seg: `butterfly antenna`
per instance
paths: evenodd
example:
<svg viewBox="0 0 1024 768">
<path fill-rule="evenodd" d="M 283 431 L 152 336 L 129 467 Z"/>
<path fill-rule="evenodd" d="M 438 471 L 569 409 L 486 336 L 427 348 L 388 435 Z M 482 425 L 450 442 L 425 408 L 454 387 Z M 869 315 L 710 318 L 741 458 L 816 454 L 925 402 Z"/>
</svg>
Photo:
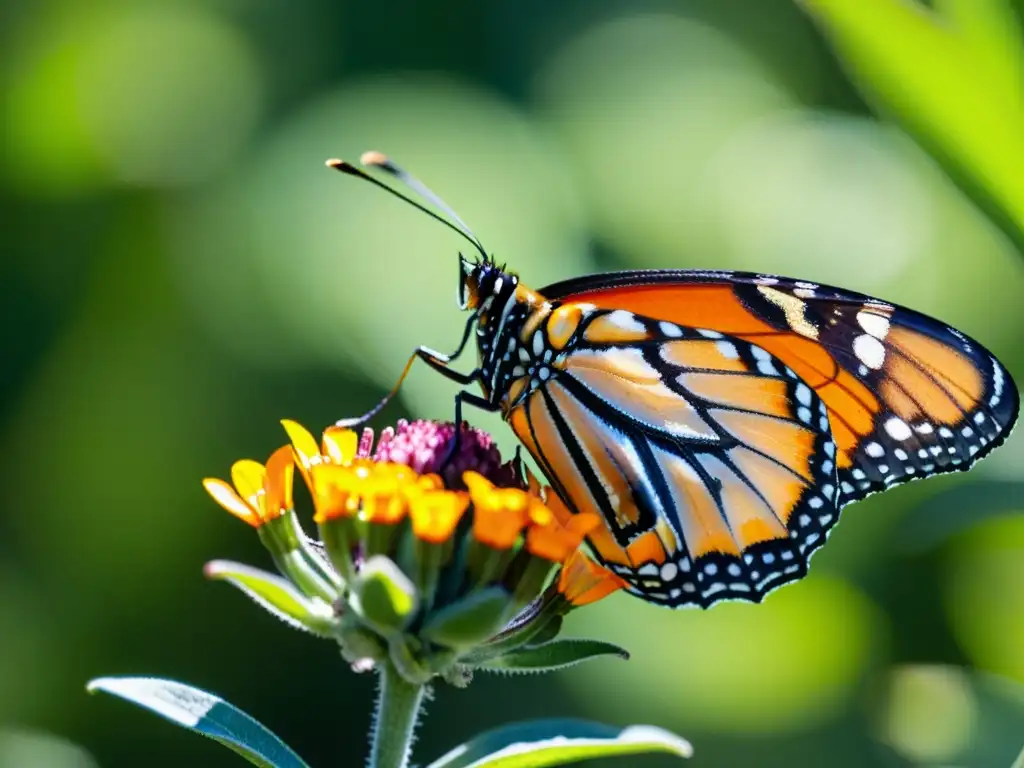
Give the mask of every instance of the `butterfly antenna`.
<svg viewBox="0 0 1024 768">
<path fill-rule="evenodd" d="M 380 152 L 367 152 L 361 158 L 364 164 L 381 168 L 405 183 L 429 202 L 439 208 L 455 221 L 447 219 L 412 198 L 375 178 L 353 164 L 340 159 L 330 159 L 325 163 L 328 167 L 371 183 L 414 207 L 459 234 L 474 246 L 486 262 L 490 260 L 480 241 L 457 215 L 438 197 L 424 185 L 392 163 Z M 382 158 L 389 166 L 368 161 Z"/>
</svg>

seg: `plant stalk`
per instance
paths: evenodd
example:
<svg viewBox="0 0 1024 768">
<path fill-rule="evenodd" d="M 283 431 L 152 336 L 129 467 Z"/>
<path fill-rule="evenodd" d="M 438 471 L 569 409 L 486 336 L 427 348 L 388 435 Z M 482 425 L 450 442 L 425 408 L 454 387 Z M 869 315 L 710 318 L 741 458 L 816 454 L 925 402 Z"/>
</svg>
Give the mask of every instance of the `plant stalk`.
<svg viewBox="0 0 1024 768">
<path fill-rule="evenodd" d="M 425 691 L 425 685 L 411 683 L 402 677 L 393 664 L 389 660 L 381 663 L 379 670 L 380 690 L 376 705 L 371 749 L 368 768 L 408 768 L 414 734 Z"/>
</svg>

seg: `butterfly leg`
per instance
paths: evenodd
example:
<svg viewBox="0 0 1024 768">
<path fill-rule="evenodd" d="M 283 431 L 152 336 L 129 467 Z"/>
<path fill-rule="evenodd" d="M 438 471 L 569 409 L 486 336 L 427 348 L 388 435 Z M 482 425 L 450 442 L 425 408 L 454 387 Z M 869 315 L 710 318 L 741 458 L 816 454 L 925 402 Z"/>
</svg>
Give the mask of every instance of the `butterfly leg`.
<svg viewBox="0 0 1024 768">
<path fill-rule="evenodd" d="M 361 416 L 343 419 L 336 422 L 336 426 L 349 428 L 364 424 L 378 414 L 396 395 L 415 361 L 419 358 L 447 378 L 463 385 L 471 384 L 478 380 L 480 373 L 478 368 L 466 374 L 449 369 L 448 365 L 462 354 L 469 340 L 476 318 L 475 312 L 465 326 L 461 340 L 456 350 L 449 354 L 441 353 L 424 346 L 417 347 L 410 356 L 396 384 L 375 406 Z"/>
<path fill-rule="evenodd" d="M 455 411 L 454 415 L 455 435 L 451 445 L 441 464 L 441 470 L 445 468 L 456 454 L 460 446 L 463 420 L 462 413 L 463 402 L 486 412 L 496 412 L 500 410 L 499 404 L 477 394 L 463 390 L 455 394 Z"/>
</svg>

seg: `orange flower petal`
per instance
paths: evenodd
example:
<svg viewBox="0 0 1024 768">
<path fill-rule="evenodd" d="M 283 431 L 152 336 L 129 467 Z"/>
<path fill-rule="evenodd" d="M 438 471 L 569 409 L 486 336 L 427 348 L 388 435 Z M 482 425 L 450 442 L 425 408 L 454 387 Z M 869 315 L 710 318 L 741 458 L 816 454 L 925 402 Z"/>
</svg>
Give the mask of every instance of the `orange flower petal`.
<svg viewBox="0 0 1024 768">
<path fill-rule="evenodd" d="M 341 464 L 350 464 L 357 455 L 359 437 L 354 431 L 339 427 L 329 427 L 323 434 L 322 440 L 323 444 L 323 453 L 336 463 Z"/>
<path fill-rule="evenodd" d="M 203 486 L 213 499 L 228 512 L 254 527 L 259 527 L 263 522 L 255 510 L 242 500 L 231 486 L 222 480 L 214 478 L 205 478 L 203 482 Z"/>
<path fill-rule="evenodd" d="M 563 528 L 556 526 L 531 526 L 526 532 L 526 545 L 529 552 L 534 555 L 553 562 L 562 562 L 578 547 L 580 542 Z"/>
<path fill-rule="evenodd" d="M 410 494 L 409 500 L 410 506 L 409 512 L 414 535 L 422 540 L 436 544 L 444 543 L 452 536 L 459 521 L 469 505 L 469 495 L 461 492 L 447 491 L 427 491 Z"/>
<path fill-rule="evenodd" d="M 579 547 L 587 533 L 600 525 L 600 518 L 592 513 L 583 513 L 571 516 L 565 525 L 561 524 L 550 509 L 537 503 L 530 509 L 530 526 L 527 531 L 526 544 L 531 554 L 556 562 L 562 562 L 575 550 Z"/>
<path fill-rule="evenodd" d="M 330 464 L 316 464 L 311 467 L 310 476 L 315 510 L 314 521 L 318 523 L 341 517 L 350 517 L 358 511 L 359 501 L 358 489 L 363 480 L 353 468 Z"/>
<path fill-rule="evenodd" d="M 626 582 L 617 575 L 597 563 L 580 551 L 576 549 L 564 564 L 558 576 L 557 589 L 571 604 L 578 607 L 595 602 L 626 586 Z"/>
<path fill-rule="evenodd" d="M 258 506 L 257 499 L 262 495 L 266 471 L 263 465 L 253 460 L 244 459 L 235 462 L 232 466 L 231 471 L 232 480 L 237 491 L 241 497 L 254 507 Z"/>
<path fill-rule="evenodd" d="M 293 499 L 292 495 L 294 468 L 294 461 L 291 446 L 283 446 L 273 453 L 267 462 L 264 483 L 263 516 L 266 521 L 278 517 L 285 511 L 293 508 Z"/>
</svg>

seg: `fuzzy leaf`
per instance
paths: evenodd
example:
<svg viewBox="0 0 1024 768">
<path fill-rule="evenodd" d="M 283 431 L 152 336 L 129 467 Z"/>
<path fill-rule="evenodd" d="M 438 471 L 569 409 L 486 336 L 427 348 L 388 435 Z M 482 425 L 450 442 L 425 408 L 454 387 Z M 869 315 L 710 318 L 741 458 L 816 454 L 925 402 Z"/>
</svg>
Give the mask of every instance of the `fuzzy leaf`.
<svg viewBox="0 0 1024 768">
<path fill-rule="evenodd" d="M 614 656 L 628 660 L 629 655 L 626 650 L 616 645 L 602 641 L 583 639 L 565 639 L 553 641 L 539 645 L 520 648 L 488 660 L 480 664 L 480 669 L 513 672 L 545 672 L 572 666 L 593 658 L 604 656 Z"/>
<path fill-rule="evenodd" d="M 208 579 L 225 581 L 236 587 L 273 615 L 295 628 L 326 637 L 331 636 L 336 624 L 333 608 L 322 600 L 305 596 L 288 581 L 278 576 L 265 571 L 235 562 L 219 560 L 208 563 L 203 570 Z"/>
<path fill-rule="evenodd" d="M 92 680 L 87 687 L 88 692 L 102 691 L 131 702 L 189 730 L 199 733 L 223 744 L 260 768 L 308 768 L 310 767 L 277 736 L 248 714 L 213 694 L 176 681 L 146 677 L 109 677 Z"/>
<path fill-rule="evenodd" d="M 692 747 L 687 741 L 667 731 L 651 726 L 631 726 L 624 729 L 582 720 L 559 719 L 527 721 L 485 732 L 433 762 L 426 768 L 542 768 L 598 758 L 646 753 L 666 753 L 686 758 L 692 756 Z"/>
<path fill-rule="evenodd" d="M 504 616 L 510 603 L 510 595 L 505 589 L 496 586 L 474 592 L 455 603 L 447 606 L 431 615 L 420 633 L 421 637 L 451 648 L 462 648 L 476 645 L 491 637 L 502 628 Z"/>
</svg>

